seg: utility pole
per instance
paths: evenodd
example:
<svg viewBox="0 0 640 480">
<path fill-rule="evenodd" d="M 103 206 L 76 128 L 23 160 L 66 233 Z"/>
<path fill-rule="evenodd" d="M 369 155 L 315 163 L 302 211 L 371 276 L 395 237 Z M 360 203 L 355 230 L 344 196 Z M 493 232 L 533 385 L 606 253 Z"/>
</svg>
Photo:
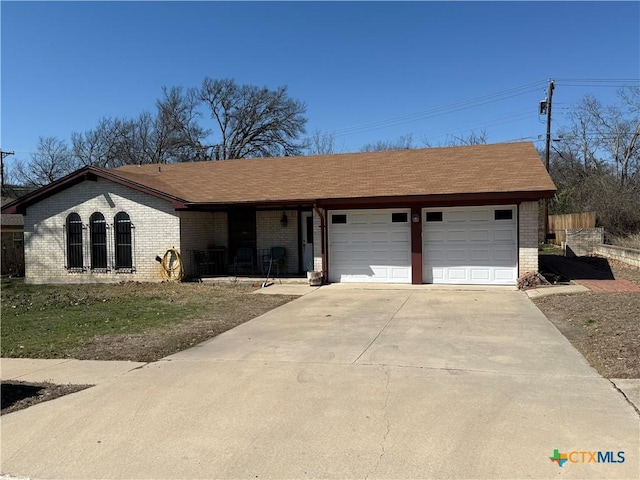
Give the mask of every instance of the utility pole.
<svg viewBox="0 0 640 480">
<path fill-rule="evenodd" d="M 16 154 L 12 150 L 11 152 L 7 152 L 0 150 L 0 172 L 1 170 L 0 177 L 0 185 L 3 195 L 4 193 L 5 181 L 4 164 L 4 160 L 5 156 L 12 155 Z"/>
<path fill-rule="evenodd" d="M 547 120 L 546 124 L 547 128 L 546 133 L 545 166 L 548 173 L 549 171 L 550 161 L 551 127 L 552 100 L 554 88 L 554 84 L 553 80 L 549 80 L 547 95 L 543 108 L 541 108 L 541 113 L 544 107 L 547 116 Z M 544 223 L 543 221 L 544 236 L 543 243 L 547 243 L 548 227 L 548 206 L 549 202 L 548 198 L 545 198 L 544 203 Z"/>
</svg>

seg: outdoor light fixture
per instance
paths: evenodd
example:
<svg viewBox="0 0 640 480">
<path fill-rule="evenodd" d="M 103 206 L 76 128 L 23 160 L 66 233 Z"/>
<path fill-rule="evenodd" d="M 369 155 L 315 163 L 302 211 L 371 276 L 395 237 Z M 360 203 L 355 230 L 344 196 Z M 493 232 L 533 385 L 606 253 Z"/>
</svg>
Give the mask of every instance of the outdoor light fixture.
<svg viewBox="0 0 640 480">
<path fill-rule="evenodd" d="M 420 219 L 420 215 L 416 213 L 417 214 L 412 214 L 412 222 L 415 223 L 419 223 Z"/>
<path fill-rule="evenodd" d="M 286 227 L 288 224 L 288 218 L 285 212 L 284 211 L 280 220 L 280 225 L 281 223 L 282 227 Z"/>
</svg>

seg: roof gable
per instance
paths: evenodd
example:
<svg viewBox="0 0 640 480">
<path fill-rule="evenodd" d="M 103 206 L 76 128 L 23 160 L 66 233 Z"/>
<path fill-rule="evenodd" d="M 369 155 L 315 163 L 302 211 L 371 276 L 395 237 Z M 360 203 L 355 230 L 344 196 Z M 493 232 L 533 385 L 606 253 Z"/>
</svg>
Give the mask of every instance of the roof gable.
<svg viewBox="0 0 640 480">
<path fill-rule="evenodd" d="M 154 196 L 158 197 L 171 203 L 177 208 L 185 206 L 183 200 L 160 190 L 155 189 L 142 183 L 138 183 L 131 179 L 113 173 L 115 171 L 89 166 L 78 170 L 62 178 L 36 190 L 2 207 L 2 213 L 7 214 L 23 214 L 27 207 L 83 181 L 94 181 L 98 178 L 102 178 Z"/>
</svg>

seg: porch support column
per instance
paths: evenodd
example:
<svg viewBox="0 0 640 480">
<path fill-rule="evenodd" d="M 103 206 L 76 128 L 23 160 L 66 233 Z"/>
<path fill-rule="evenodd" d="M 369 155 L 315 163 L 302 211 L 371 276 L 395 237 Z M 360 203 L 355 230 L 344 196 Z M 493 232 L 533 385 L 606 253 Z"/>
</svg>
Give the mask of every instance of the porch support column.
<svg viewBox="0 0 640 480">
<path fill-rule="evenodd" d="M 417 285 L 422 284 L 422 237 L 422 221 L 421 208 L 413 206 L 411 208 L 411 256 L 412 278 L 412 283 Z M 418 221 L 414 222 L 415 217 L 417 216 Z"/>
</svg>

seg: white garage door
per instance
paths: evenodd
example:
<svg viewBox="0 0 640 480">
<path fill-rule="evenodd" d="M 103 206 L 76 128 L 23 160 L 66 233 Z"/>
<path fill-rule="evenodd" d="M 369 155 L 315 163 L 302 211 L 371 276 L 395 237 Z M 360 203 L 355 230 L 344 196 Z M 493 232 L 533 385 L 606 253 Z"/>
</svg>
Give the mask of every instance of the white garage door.
<svg viewBox="0 0 640 480">
<path fill-rule="evenodd" d="M 369 282 L 392 283 L 411 283 L 410 226 L 410 209 L 383 209 L 381 210 L 350 210 L 330 211 L 328 216 L 329 236 L 329 276 L 331 282 Z"/>
<path fill-rule="evenodd" d="M 517 210 L 515 206 L 482 206 L 478 207 L 433 208 L 423 209 L 422 221 L 423 255 L 423 281 L 427 283 L 446 284 L 481 284 L 514 285 L 517 280 Z"/>
</svg>

